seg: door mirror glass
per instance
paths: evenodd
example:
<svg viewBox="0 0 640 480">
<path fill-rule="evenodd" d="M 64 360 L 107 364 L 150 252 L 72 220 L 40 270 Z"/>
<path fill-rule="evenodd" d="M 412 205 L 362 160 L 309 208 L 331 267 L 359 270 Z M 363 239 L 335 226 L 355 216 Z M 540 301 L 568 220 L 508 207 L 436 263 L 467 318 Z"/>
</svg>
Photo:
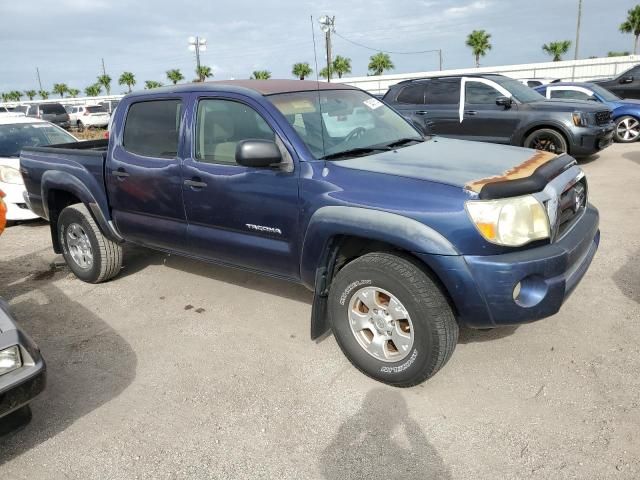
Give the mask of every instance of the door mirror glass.
<svg viewBox="0 0 640 480">
<path fill-rule="evenodd" d="M 249 139 L 238 142 L 236 149 L 235 159 L 237 164 L 248 167 L 263 168 L 274 166 L 282 163 L 282 155 L 279 148 L 274 141 L 268 140 Z"/>
<path fill-rule="evenodd" d="M 512 104 L 512 99 L 509 97 L 503 96 L 499 96 L 501 97 L 497 97 L 495 101 L 496 105 L 503 106 L 506 108 L 510 108 Z"/>
<path fill-rule="evenodd" d="M 624 83 L 629 83 L 633 82 L 634 78 L 633 76 L 625 76 L 620 79 L 619 83 L 626 84 Z"/>
</svg>

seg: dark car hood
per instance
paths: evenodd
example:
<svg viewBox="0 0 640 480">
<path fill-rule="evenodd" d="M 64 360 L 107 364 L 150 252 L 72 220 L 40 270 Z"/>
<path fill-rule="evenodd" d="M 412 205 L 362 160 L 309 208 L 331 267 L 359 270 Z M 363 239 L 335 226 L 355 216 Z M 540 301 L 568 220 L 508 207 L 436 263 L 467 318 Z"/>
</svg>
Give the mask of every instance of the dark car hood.
<svg viewBox="0 0 640 480">
<path fill-rule="evenodd" d="M 434 137 L 422 143 L 392 151 L 346 160 L 337 161 L 333 164 L 341 167 L 436 182 L 464 188 L 471 191 L 479 192 L 482 186 L 491 181 L 528 177 L 538 167 L 556 157 L 556 155 L 525 148 L 436 137 Z"/>
<path fill-rule="evenodd" d="M 600 104 L 594 104 L 593 102 L 578 100 L 558 100 L 550 99 L 548 100 L 528 103 L 526 104 L 531 110 L 546 111 L 575 112 L 575 111 L 588 112 L 597 112 L 607 108 L 607 107 Z"/>
</svg>

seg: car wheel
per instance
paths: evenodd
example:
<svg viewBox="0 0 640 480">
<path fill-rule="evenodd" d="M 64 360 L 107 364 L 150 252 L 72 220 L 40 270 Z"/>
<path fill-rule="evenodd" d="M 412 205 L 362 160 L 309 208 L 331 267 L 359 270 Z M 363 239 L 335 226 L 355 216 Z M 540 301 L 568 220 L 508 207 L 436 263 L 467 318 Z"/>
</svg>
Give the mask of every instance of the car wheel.
<svg viewBox="0 0 640 480">
<path fill-rule="evenodd" d="M 458 336 L 458 325 L 447 299 L 434 282 L 426 273 L 409 259 L 391 253 L 370 253 L 353 260 L 340 270 L 331 285 L 329 297 L 329 313 L 332 330 L 338 344 L 351 363 L 363 373 L 381 382 L 398 387 L 409 387 L 420 383 L 432 376 L 445 365 L 454 351 Z"/>
<path fill-rule="evenodd" d="M 85 128 L 84 124 L 80 121 L 78 121 L 77 124 L 77 129 L 79 132 L 83 132 L 85 129 Z"/>
<path fill-rule="evenodd" d="M 562 134 L 555 130 L 546 128 L 533 131 L 524 141 L 524 147 L 531 148 L 538 150 L 546 151 L 557 154 L 566 153 L 568 150 L 567 143 Z"/>
<path fill-rule="evenodd" d="M 614 133 L 614 137 L 617 142 L 624 143 L 631 143 L 637 141 L 640 137 L 640 121 L 634 117 L 629 115 L 618 118 L 616 121 Z"/>
<path fill-rule="evenodd" d="M 57 225 L 58 236 L 65 260 L 68 266 L 79 279 L 89 283 L 99 283 L 109 280 L 118 274 L 122 265 L 122 249 L 120 245 L 105 237 L 100 230 L 85 205 L 81 204 L 75 204 L 65 208 L 59 216 Z"/>
</svg>

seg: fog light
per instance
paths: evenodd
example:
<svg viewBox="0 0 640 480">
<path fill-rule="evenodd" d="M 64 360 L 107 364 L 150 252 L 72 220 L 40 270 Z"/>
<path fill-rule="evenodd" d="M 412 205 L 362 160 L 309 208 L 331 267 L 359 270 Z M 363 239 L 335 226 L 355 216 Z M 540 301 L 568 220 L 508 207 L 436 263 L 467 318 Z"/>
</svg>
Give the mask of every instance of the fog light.
<svg viewBox="0 0 640 480">
<path fill-rule="evenodd" d="M 516 284 L 513 290 L 513 298 L 516 304 L 521 307 L 530 308 L 539 304 L 546 296 L 548 290 L 548 286 L 544 278 L 538 275 L 534 275 L 526 277 Z"/>
<path fill-rule="evenodd" d="M 20 354 L 20 351 L 17 345 L 0 351 L 0 375 L 8 373 L 21 367 L 22 365 Z"/>
<path fill-rule="evenodd" d="M 513 299 L 516 300 L 517 300 L 520 295 L 522 286 L 520 282 L 518 282 L 515 286 L 513 290 Z"/>
</svg>

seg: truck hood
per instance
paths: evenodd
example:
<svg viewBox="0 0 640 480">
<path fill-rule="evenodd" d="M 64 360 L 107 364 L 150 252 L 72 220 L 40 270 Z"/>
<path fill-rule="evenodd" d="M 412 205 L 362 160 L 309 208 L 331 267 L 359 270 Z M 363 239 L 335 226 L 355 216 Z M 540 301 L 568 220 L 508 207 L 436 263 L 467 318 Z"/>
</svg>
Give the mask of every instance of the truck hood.
<svg viewBox="0 0 640 480">
<path fill-rule="evenodd" d="M 392 151 L 351 159 L 333 162 L 337 166 L 352 169 L 442 183 L 462 188 L 472 192 L 479 193 L 483 186 L 490 183 L 527 178 L 539 167 L 558 156 L 549 153 L 517 147 L 436 137 L 432 137 L 424 142 Z"/>
<path fill-rule="evenodd" d="M 595 104 L 580 100 L 560 100 L 550 99 L 548 100 L 528 103 L 526 104 L 530 109 L 538 111 L 570 112 L 580 111 L 581 112 L 597 112 L 609 108 L 601 104 Z"/>
</svg>

